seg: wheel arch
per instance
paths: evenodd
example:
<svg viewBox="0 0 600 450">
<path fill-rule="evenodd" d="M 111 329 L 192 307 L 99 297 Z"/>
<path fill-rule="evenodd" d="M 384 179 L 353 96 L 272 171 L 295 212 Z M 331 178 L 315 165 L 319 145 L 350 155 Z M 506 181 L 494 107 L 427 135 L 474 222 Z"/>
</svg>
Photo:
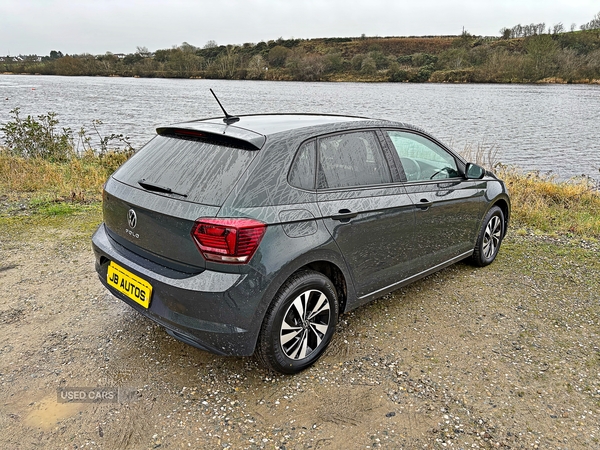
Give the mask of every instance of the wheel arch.
<svg viewBox="0 0 600 450">
<path fill-rule="evenodd" d="M 503 226 L 504 230 L 504 237 L 506 234 L 508 229 L 510 214 L 510 204 L 508 199 L 502 198 L 498 198 L 490 207 L 496 206 L 500 208 L 503 214 L 504 220 Z"/>
<path fill-rule="evenodd" d="M 333 283 L 337 293 L 339 310 L 340 314 L 344 313 L 347 302 L 348 290 L 346 279 L 341 269 L 335 264 L 329 261 L 321 260 L 317 261 L 314 261 L 301 267 L 294 273 L 308 269 L 322 274 L 328 278 Z"/>
<path fill-rule="evenodd" d="M 356 299 L 356 294 L 349 274 L 346 270 L 345 264 L 340 254 L 330 247 L 326 247 L 315 251 L 304 254 L 294 260 L 288 262 L 278 270 L 276 275 L 270 280 L 268 288 L 264 292 L 260 305 L 255 312 L 253 323 L 258 324 L 262 324 L 268 309 L 276 295 L 280 290 L 287 280 L 295 274 L 304 270 L 312 270 L 328 277 L 334 285 L 338 297 L 339 313 L 342 314 L 345 310 L 347 305 Z M 258 339 L 260 326 L 257 326 L 253 334 L 253 339 Z"/>
</svg>

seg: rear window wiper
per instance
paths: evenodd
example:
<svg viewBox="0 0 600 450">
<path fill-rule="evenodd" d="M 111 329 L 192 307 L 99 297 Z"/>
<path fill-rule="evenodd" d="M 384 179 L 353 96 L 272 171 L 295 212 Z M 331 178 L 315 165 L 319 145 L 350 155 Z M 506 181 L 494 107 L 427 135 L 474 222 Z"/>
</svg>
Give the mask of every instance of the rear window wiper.
<svg viewBox="0 0 600 450">
<path fill-rule="evenodd" d="M 139 185 L 145 189 L 151 191 L 159 192 L 177 195 L 183 197 L 187 197 L 187 194 L 183 194 L 173 191 L 171 188 L 162 186 L 145 180 L 146 179 L 142 179 L 138 181 Z"/>
</svg>

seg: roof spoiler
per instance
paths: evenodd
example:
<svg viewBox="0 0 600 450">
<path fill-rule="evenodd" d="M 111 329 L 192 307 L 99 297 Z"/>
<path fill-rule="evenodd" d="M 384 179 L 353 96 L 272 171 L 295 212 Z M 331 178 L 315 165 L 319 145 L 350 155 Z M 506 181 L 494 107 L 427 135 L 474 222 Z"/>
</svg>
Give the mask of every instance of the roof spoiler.
<svg viewBox="0 0 600 450">
<path fill-rule="evenodd" d="M 223 129 L 226 126 L 214 124 L 203 124 L 205 129 L 200 130 L 184 127 L 172 126 L 160 127 L 156 129 L 157 133 L 162 136 L 169 136 L 184 139 L 188 139 L 209 142 L 226 146 L 250 150 L 257 150 L 261 149 L 266 140 L 265 136 L 242 129 L 227 127 L 227 135 Z M 215 128 L 213 131 L 209 128 Z"/>
</svg>

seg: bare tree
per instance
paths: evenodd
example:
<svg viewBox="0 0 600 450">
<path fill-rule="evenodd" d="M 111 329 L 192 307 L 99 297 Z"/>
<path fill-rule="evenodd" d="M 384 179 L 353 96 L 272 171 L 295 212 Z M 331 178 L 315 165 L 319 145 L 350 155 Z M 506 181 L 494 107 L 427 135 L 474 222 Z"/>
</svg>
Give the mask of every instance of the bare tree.
<svg viewBox="0 0 600 450">
<path fill-rule="evenodd" d="M 197 49 L 196 47 L 186 42 L 183 42 L 179 47 L 181 50 L 187 53 L 194 53 Z"/>
<path fill-rule="evenodd" d="M 537 31 L 534 33 L 539 35 L 544 34 L 544 33 L 546 29 L 546 24 L 544 23 L 541 23 L 537 24 Z"/>
<path fill-rule="evenodd" d="M 143 46 L 137 46 L 136 49 L 136 54 L 140 55 L 142 58 L 146 58 L 151 56 L 151 52 L 149 51 L 147 47 Z"/>
<path fill-rule="evenodd" d="M 591 21 L 585 24 L 581 25 L 580 29 L 583 30 L 587 30 L 600 29 L 600 12 L 598 12 Z"/>
<path fill-rule="evenodd" d="M 559 23 L 554 25 L 552 29 L 552 33 L 555 34 L 563 33 L 565 30 L 564 26 L 561 21 Z"/>
<path fill-rule="evenodd" d="M 238 64 L 239 57 L 238 52 L 238 47 L 232 45 L 228 45 L 226 50 L 227 51 L 223 53 L 216 59 L 215 64 L 217 72 L 220 78 L 230 79 L 234 77 Z"/>
<path fill-rule="evenodd" d="M 522 24 L 518 24 L 511 28 L 511 37 L 513 38 L 522 37 L 524 34 L 523 26 L 520 25 Z"/>
<path fill-rule="evenodd" d="M 256 79 L 261 79 L 264 75 L 267 70 L 267 65 L 264 59 L 260 54 L 255 54 L 250 60 L 248 64 L 248 74 L 249 78 Z"/>
</svg>

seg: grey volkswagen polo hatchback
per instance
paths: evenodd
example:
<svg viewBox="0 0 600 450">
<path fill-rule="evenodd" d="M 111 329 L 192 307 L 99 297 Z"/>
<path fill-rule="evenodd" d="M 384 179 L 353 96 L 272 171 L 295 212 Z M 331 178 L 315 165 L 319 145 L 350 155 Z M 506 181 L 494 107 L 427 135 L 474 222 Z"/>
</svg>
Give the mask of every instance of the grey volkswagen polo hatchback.
<svg viewBox="0 0 600 450">
<path fill-rule="evenodd" d="M 93 237 L 97 273 L 110 292 L 150 319 L 163 326 L 171 336 L 198 348 L 222 355 L 251 355 L 256 351 L 267 367 L 283 373 L 296 373 L 310 366 L 322 355 L 332 338 L 339 315 L 465 258 L 482 267 L 494 261 L 507 228 L 511 205 L 505 184 L 485 169 L 467 162 L 430 135 L 411 125 L 389 121 L 345 116 L 287 114 L 228 116 L 212 118 L 157 128 L 157 135 L 109 178 L 103 190 L 103 222 Z"/>
</svg>

